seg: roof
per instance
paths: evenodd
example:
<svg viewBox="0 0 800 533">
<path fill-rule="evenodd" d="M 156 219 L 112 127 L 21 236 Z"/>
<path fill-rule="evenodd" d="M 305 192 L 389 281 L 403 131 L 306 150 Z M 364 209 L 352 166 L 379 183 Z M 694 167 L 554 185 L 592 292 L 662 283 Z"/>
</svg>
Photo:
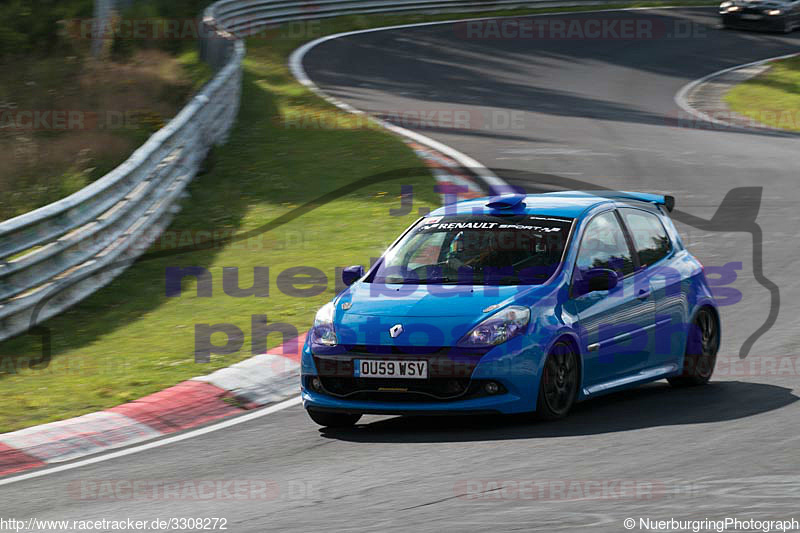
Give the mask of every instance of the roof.
<svg viewBox="0 0 800 533">
<path fill-rule="evenodd" d="M 578 218 L 586 211 L 598 205 L 620 201 L 632 200 L 653 203 L 665 203 L 665 197 L 660 195 L 617 191 L 561 191 L 541 194 L 511 194 L 473 199 L 460 202 L 440 208 L 431 213 L 431 216 L 440 216 L 453 215 L 503 213 L 533 214 L 574 218 Z M 497 204 L 504 200 L 513 207 L 502 209 L 488 207 L 489 203 Z"/>
</svg>

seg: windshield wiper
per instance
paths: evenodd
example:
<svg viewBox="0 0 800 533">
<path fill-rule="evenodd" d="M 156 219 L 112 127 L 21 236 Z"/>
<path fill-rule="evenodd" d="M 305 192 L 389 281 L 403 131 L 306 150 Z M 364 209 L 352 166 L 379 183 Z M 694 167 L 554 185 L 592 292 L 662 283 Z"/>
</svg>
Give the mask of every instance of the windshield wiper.
<svg viewBox="0 0 800 533">
<path fill-rule="evenodd" d="M 440 278 L 431 278 L 420 280 L 420 284 L 440 284 L 444 285 L 451 284 L 457 284 L 470 285 L 474 284 L 472 280 L 451 279 L 451 278 L 442 277 Z"/>
</svg>

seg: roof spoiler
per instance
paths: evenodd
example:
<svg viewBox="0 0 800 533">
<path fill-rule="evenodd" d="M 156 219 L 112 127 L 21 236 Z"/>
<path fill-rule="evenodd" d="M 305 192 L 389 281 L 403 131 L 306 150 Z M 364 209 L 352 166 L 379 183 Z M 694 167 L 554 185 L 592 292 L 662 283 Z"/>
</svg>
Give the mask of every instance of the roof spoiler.
<svg viewBox="0 0 800 533">
<path fill-rule="evenodd" d="M 524 206 L 525 194 L 517 193 L 511 193 L 493 197 L 491 201 L 485 205 L 491 209 L 511 209 L 520 205 Z"/>
<path fill-rule="evenodd" d="M 622 191 L 597 191 L 592 193 L 609 198 L 626 200 L 624 199 L 636 200 L 664 206 L 668 212 L 672 212 L 675 206 L 675 197 L 668 195 L 660 195 L 656 194 Z"/>
</svg>

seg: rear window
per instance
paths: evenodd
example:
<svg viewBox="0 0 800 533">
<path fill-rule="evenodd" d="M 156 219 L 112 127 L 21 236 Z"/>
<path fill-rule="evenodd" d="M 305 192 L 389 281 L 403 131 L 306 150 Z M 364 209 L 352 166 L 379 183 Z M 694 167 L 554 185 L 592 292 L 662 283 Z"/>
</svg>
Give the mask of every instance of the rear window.
<svg viewBox="0 0 800 533">
<path fill-rule="evenodd" d="M 454 284 L 496 285 L 541 284 L 551 277 L 561 263 L 573 220 L 569 218 L 531 215 L 459 215 L 440 217 L 428 217 L 418 224 L 400 243 L 387 253 L 369 281 L 377 283 Z"/>
<path fill-rule="evenodd" d="M 630 232 L 641 266 L 650 266 L 668 255 L 672 248 L 671 241 L 661 221 L 657 215 L 637 209 L 621 208 L 620 212 Z"/>
</svg>

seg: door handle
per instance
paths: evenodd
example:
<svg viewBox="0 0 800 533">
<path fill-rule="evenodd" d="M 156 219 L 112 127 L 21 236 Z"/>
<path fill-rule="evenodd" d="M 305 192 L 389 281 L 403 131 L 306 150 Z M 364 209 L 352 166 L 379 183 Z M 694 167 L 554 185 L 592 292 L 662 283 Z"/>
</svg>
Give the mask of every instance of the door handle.
<svg viewBox="0 0 800 533">
<path fill-rule="evenodd" d="M 638 292 L 637 298 L 640 300 L 644 300 L 648 298 L 651 294 L 650 290 L 642 289 Z"/>
</svg>

